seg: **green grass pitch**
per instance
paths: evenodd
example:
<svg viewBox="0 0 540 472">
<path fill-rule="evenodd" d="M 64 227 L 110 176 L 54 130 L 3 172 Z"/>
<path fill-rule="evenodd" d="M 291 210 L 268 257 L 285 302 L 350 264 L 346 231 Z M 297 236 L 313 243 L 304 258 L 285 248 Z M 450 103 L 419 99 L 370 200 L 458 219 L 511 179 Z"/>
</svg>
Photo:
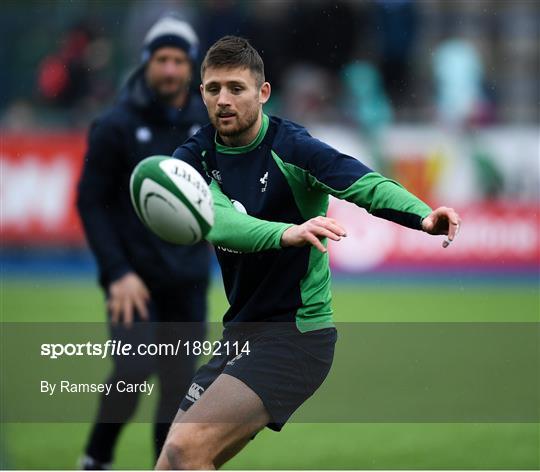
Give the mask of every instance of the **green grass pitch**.
<svg viewBox="0 0 540 472">
<path fill-rule="evenodd" d="M 265 430 L 238 456 L 225 466 L 230 469 L 471 469 L 538 469 L 540 465 L 540 436 L 538 424 L 353 424 L 302 424 L 290 423 L 278 434 Z M 382 281 L 378 283 L 335 283 L 333 292 L 336 321 L 399 321 L 406 322 L 431 321 L 435 322 L 462 321 L 495 322 L 539 321 L 539 303 L 538 288 L 533 285 L 500 284 L 492 285 L 469 284 L 465 286 L 436 284 L 389 284 Z M 93 281 L 3 280 L 1 287 L 1 321 L 99 321 L 103 319 L 103 298 Z M 82 450 L 90 424 L 2 424 L 0 446 L 0 467 L 18 469 L 74 469 Z M 120 440 L 115 462 L 116 469 L 147 469 L 152 467 L 151 425 L 134 423 L 127 426 Z M 226 306 L 221 287 L 216 283 L 210 292 L 210 312 L 212 320 L 218 320 Z"/>
</svg>

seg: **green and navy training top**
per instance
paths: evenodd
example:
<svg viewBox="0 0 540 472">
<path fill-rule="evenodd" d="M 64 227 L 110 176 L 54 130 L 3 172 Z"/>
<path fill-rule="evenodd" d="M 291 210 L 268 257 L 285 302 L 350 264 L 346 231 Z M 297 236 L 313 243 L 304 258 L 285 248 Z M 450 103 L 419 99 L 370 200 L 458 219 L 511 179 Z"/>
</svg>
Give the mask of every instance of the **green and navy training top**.
<svg viewBox="0 0 540 472">
<path fill-rule="evenodd" d="M 243 147 L 229 147 L 222 144 L 213 125 L 206 125 L 175 151 L 174 156 L 191 164 L 208 180 L 214 200 L 215 223 L 207 238 L 215 246 L 230 307 L 224 317 L 224 323 L 263 321 L 295 322 L 301 332 L 332 325 L 332 316 L 328 253 L 323 253 L 311 246 L 280 248 L 281 234 L 293 224 L 300 224 L 314 217 L 327 215 L 329 195 L 352 202 L 375 215 L 414 229 L 421 229 L 421 220 L 432 211 L 429 207 L 397 183 L 378 174 L 354 158 L 343 154 L 313 137 L 301 126 L 283 119 L 263 115 L 262 127 L 253 142 Z"/>
</svg>

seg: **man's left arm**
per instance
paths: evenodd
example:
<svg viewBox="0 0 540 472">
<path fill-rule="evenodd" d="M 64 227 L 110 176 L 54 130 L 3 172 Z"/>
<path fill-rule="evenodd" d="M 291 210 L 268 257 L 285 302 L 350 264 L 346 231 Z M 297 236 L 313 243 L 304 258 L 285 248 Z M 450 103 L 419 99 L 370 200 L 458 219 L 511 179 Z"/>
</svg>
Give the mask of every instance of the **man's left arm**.
<svg viewBox="0 0 540 472">
<path fill-rule="evenodd" d="M 387 178 L 369 168 L 356 159 L 341 153 L 327 145 L 309 136 L 305 141 L 307 153 L 305 164 L 309 173 L 308 184 L 314 188 L 338 198 L 347 200 L 365 209 L 371 214 L 413 229 L 422 230 L 430 234 L 448 235 L 448 241 L 452 241 L 456 236 L 460 222 L 458 214 L 452 208 L 442 207 L 433 210 L 425 203 L 407 190 L 397 182 Z M 449 245 L 445 240 L 444 247 Z"/>
</svg>

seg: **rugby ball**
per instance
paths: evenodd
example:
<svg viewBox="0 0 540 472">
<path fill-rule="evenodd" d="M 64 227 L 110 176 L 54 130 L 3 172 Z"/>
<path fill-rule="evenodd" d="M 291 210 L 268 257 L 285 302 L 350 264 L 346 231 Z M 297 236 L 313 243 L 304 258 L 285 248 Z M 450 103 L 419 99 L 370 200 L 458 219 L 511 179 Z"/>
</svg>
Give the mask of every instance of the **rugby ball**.
<svg viewBox="0 0 540 472">
<path fill-rule="evenodd" d="M 133 171 L 130 181 L 130 191 L 132 203 L 139 218 L 149 229 L 162 239 L 171 243 L 183 245 L 192 245 L 204 238 L 213 226 L 214 218 L 213 202 L 210 190 L 206 182 L 199 172 L 186 162 L 166 156 L 151 156 L 140 162 Z"/>
</svg>

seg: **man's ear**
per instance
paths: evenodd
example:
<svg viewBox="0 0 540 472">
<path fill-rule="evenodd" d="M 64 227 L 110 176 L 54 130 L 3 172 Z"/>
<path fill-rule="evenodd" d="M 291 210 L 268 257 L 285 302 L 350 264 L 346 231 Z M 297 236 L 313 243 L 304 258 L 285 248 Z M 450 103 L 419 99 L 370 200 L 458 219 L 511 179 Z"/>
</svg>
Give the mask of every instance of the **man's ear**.
<svg viewBox="0 0 540 472">
<path fill-rule="evenodd" d="M 264 82 L 261 87 L 261 88 L 259 92 L 259 103 L 262 105 L 266 103 L 269 99 L 271 94 L 271 87 L 269 82 Z"/>
<path fill-rule="evenodd" d="M 199 87 L 202 99 L 205 106 L 207 107 L 207 106 L 204 95 L 204 88 L 202 84 L 200 84 L 200 87 Z"/>
</svg>

